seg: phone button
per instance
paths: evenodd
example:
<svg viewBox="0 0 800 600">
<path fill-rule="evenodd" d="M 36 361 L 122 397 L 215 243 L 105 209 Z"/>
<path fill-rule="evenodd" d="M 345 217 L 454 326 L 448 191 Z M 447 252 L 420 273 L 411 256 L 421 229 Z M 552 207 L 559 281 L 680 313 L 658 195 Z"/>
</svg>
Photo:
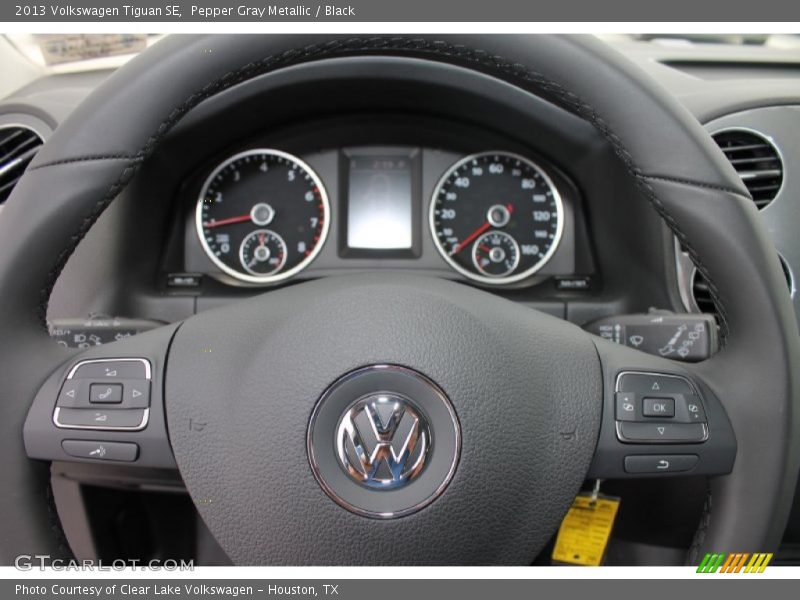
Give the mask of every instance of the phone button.
<svg viewBox="0 0 800 600">
<path fill-rule="evenodd" d="M 107 404 L 122 403 L 122 398 L 123 388 L 122 384 L 102 383 L 91 384 L 90 389 L 90 403 L 105 403 Z"/>
</svg>

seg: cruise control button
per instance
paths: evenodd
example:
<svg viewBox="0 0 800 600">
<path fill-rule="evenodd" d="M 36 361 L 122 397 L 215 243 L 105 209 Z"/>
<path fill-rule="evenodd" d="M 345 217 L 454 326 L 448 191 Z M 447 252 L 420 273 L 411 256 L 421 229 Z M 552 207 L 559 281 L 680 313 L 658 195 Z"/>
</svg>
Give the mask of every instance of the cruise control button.
<svg viewBox="0 0 800 600">
<path fill-rule="evenodd" d="M 126 442 L 115 442 L 80 440 L 63 440 L 62 445 L 64 452 L 73 457 L 101 460 L 132 462 L 136 460 L 138 456 L 139 448 L 137 444 Z"/>
<path fill-rule="evenodd" d="M 675 400 L 672 398 L 644 398 L 642 412 L 643 416 L 648 417 L 653 417 L 670 418 L 675 416 Z"/>
<path fill-rule="evenodd" d="M 636 419 L 635 394 L 628 392 L 617 392 L 615 396 L 616 398 L 616 419 L 619 421 L 635 421 Z"/>
<path fill-rule="evenodd" d="M 139 359 L 124 360 L 120 359 L 107 361 L 87 362 L 79 365 L 72 375 L 72 379 L 80 378 L 106 381 L 124 379 L 147 379 L 148 370 L 146 363 Z"/>
<path fill-rule="evenodd" d="M 103 384 L 91 384 L 90 389 L 90 403 L 122 403 L 123 386 L 120 384 Z"/>
<path fill-rule="evenodd" d="M 698 462 L 700 458 L 696 455 L 635 455 L 631 456 L 626 456 L 624 460 L 624 468 L 627 473 L 636 474 L 646 474 L 685 472 L 691 470 Z"/>
<path fill-rule="evenodd" d="M 649 443 L 680 442 L 695 443 L 704 441 L 708 435 L 704 425 L 699 423 L 663 423 L 619 422 L 618 427 L 618 436 L 621 441 L 626 442 Z"/>
<path fill-rule="evenodd" d="M 53 419 L 58 427 L 75 427 L 104 429 L 125 428 L 142 428 L 145 423 L 145 409 L 111 409 L 107 410 L 64 408 L 58 407 Z"/>
</svg>

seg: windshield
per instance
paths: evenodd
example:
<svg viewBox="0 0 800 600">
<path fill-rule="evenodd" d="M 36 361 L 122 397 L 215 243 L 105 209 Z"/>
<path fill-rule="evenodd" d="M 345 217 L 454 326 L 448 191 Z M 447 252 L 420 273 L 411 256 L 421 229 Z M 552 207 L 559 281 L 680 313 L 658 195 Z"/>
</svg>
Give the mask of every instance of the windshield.
<svg viewBox="0 0 800 600">
<path fill-rule="evenodd" d="M 164 36 L 157 34 L 79 34 L 69 33 L 65 34 L 6 34 L 5 36 L 27 62 L 46 74 L 117 68 Z M 800 50 L 800 35 L 772 34 L 645 34 L 599 35 L 610 42 L 633 41 L 672 46 L 710 45 L 749 46 L 775 49 Z"/>
<path fill-rule="evenodd" d="M 628 36 L 633 40 L 673 45 L 702 44 L 715 44 L 745 46 L 760 46 L 774 48 L 800 49 L 800 35 L 794 34 L 704 34 L 690 33 L 668 34 L 657 33 L 659 34 L 635 34 Z"/>
<path fill-rule="evenodd" d="M 162 35 L 148 34 L 67 34 L 9 34 L 5 36 L 9 41 L 24 57 L 27 61 L 49 73 L 69 72 L 116 68 L 160 39 Z"/>
</svg>

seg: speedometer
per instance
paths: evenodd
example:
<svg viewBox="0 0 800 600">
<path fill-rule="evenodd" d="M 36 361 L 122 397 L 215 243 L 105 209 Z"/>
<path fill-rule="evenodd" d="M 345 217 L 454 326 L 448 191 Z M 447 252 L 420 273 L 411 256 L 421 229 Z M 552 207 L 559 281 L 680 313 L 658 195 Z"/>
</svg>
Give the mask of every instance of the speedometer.
<svg viewBox="0 0 800 600">
<path fill-rule="evenodd" d="M 304 269 L 318 254 L 324 243 L 329 229 L 330 211 L 328 197 L 320 179 L 308 165 L 295 156 L 274 149 L 254 149 L 234 155 L 223 162 L 208 177 L 199 196 L 196 209 L 196 229 L 202 246 L 209 258 L 224 272 L 240 280 L 255 283 L 270 283 L 287 279 Z"/>
<path fill-rule="evenodd" d="M 559 193 L 552 181 L 540 167 L 522 156 L 505 152 L 487 152 L 469 156 L 459 161 L 446 172 L 435 188 L 430 207 L 430 224 L 435 244 L 443 257 L 456 271 L 473 280 L 488 284 L 506 284 L 524 280 L 541 269 L 557 249 L 563 229 L 563 207 Z"/>
</svg>

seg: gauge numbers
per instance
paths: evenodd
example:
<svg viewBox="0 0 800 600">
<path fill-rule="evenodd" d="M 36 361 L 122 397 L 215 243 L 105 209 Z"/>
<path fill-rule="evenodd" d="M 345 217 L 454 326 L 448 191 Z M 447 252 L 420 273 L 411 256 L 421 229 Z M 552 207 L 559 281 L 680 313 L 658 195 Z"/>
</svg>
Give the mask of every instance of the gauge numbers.
<svg viewBox="0 0 800 600">
<path fill-rule="evenodd" d="M 300 272 L 314 259 L 324 244 L 329 228 L 330 210 L 328 197 L 320 179 L 308 165 L 298 158 L 282 151 L 267 149 L 254 149 L 234 155 L 218 166 L 207 179 L 199 196 L 196 209 L 196 230 L 202 246 L 208 256 L 222 271 L 239 280 L 254 283 L 270 283 L 284 280 Z"/>
<path fill-rule="evenodd" d="M 435 187 L 430 210 L 430 226 L 436 247 L 444 258 L 456 271 L 473 280 L 492 285 L 514 283 L 530 277 L 546 264 L 557 248 L 563 229 L 563 206 L 558 190 L 544 171 L 528 159 L 507 152 L 487 152 L 465 157 L 450 168 Z"/>
</svg>

